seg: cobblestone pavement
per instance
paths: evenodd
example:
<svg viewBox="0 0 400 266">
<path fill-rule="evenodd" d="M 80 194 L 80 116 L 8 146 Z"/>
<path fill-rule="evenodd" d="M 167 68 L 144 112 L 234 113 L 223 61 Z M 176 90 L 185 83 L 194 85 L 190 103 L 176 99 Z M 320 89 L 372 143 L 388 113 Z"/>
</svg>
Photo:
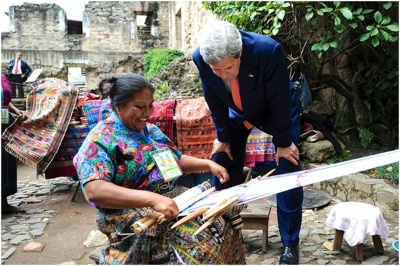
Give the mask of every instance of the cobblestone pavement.
<svg viewBox="0 0 400 266">
<path fill-rule="evenodd" d="M 59 254 L 53 254 L 58 252 L 63 253 L 62 249 L 52 249 L 50 259 L 35 259 L 35 256 L 47 256 L 45 251 L 33 253 L 26 255 L 22 249 L 29 241 L 47 241 L 47 247 L 56 241 L 48 235 L 43 238 L 47 231 L 56 226 L 57 221 L 60 221 L 60 212 L 56 203 L 45 208 L 36 207 L 39 203 L 47 200 L 54 194 L 64 194 L 70 199 L 74 192 L 74 181 L 64 177 L 47 180 L 34 178 L 18 180 L 18 193 L 8 198 L 11 204 L 27 206 L 29 212 L 22 214 L 9 214 L 1 216 L 1 246 L 2 264 L 55 264 L 95 264 L 88 257 L 90 251 L 96 248 L 85 249 L 82 242 L 75 243 L 77 247 L 69 247 L 81 250 L 80 255 L 75 255 L 70 258 L 63 258 L 63 261 L 58 261 Z M 333 228 L 328 228 L 325 223 L 328 214 L 332 207 L 340 201 L 332 199 L 330 204 L 320 209 L 304 210 L 302 228 L 300 235 L 300 264 L 307 265 L 355 265 L 359 264 L 368 265 L 399 265 L 399 258 L 392 246 L 392 242 L 399 237 L 399 228 L 398 223 L 386 221 L 390 230 L 389 239 L 383 239 L 384 254 L 374 254 L 372 237 L 366 237 L 364 244 L 364 261 L 355 260 L 355 247 L 349 247 L 344 239 L 341 251 L 330 251 L 325 245 L 333 240 L 335 232 Z M 243 230 L 246 252 L 246 264 L 259 265 L 278 264 L 279 257 L 282 249 L 276 218 L 276 208 L 272 207 L 269 224 L 267 252 L 263 253 L 261 249 L 262 243 L 262 231 L 256 230 Z M 93 212 L 91 211 L 73 218 L 77 226 L 91 224 L 84 227 L 84 231 L 74 230 L 81 238 L 89 235 L 91 229 L 95 229 Z M 71 217 L 63 217 L 63 222 Z M 72 239 L 79 236 L 68 236 Z M 81 204 L 86 204 L 82 200 Z"/>
</svg>

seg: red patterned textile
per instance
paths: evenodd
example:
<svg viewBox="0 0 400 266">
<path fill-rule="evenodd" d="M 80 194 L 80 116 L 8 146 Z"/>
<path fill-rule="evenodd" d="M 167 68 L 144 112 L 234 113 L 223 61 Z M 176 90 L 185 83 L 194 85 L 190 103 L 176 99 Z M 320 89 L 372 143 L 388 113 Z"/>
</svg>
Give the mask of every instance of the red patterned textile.
<svg viewBox="0 0 400 266">
<path fill-rule="evenodd" d="M 170 140 L 174 141 L 174 116 L 175 100 L 164 100 L 162 101 L 155 101 L 153 105 L 154 105 L 154 111 L 150 118 L 149 118 L 148 122 L 157 125 Z"/>
<path fill-rule="evenodd" d="M 193 99 L 183 99 L 177 100 L 176 109 L 176 119 L 177 141 L 178 148 L 185 154 L 191 155 L 200 158 L 209 158 L 213 145 L 213 143 L 217 136 L 214 124 L 210 114 L 209 109 L 204 97 Z"/>
</svg>

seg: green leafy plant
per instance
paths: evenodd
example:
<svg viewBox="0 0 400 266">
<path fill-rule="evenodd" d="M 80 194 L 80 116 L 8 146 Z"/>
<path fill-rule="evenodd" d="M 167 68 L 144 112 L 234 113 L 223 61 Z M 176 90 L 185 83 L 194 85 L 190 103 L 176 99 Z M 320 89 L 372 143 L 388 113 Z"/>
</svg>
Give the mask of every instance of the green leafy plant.
<svg viewBox="0 0 400 266">
<path fill-rule="evenodd" d="M 343 152 L 332 157 L 327 159 L 327 163 L 332 164 L 347 161 L 353 158 L 352 157 L 350 150 L 344 150 Z"/>
<path fill-rule="evenodd" d="M 184 55 L 182 51 L 171 49 L 157 48 L 149 51 L 144 58 L 144 76 L 147 80 L 148 79 L 154 75 L 159 73 L 175 59 L 183 56 Z"/>
<path fill-rule="evenodd" d="M 274 36 L 278 34 L 286 15 L 287 8 L 291 5 L 289 2 L 279 1 L 262 1 L 258 2 L 248 1 L 206 1 L 202 3 L 205 8 L 213 11 L 213 13 L 224 16 L 224 19 L 236 25 L 240 28 L 245 29 L 251 27 L 253 32 L 260 33 L 269 36 Z"/>
<path fill-rule="evenodd" d="M 163 99 L 163 97 L 164 93 L 165 93 L 169 90 L 169 86 L 168 81 L 165 81 L 159 85 L 156 89 L 155 93 L 155 97 L 154 95 L 156 101 L 159 101 Z"/>
<path fill-rule="evenodd" d="M 398 39 L 399 31 L 398 26 L 399 6 L 398 2 L 324 1 L 296 1 L 292 2 L 272 1 L 206 1 L 202 5 L 223 19 L 233 23 L 241 29 L 275 37 L 284 47 L 289 67 L 298 62 L 303 62 L 308 70 L 311 89 L 317 91 L 327 89 L 331 89 L 346 99 L 346 106 L 342 111 L 351 112 L 351 115 L 344 117 L 349 121 L 342 121 L 343 125 L 360 128 L 369 128 L 368 132 L 376 135 L 375 137 L 363 131 L 358 135 L 350 131 L 346 131 L 358 138 L 366 145 L 373 139 L 378 142 L 385 140 L 384 145 L 398 147 L 399 121 L 398 112 L 399 106 Z M 386 128 L 385 136 L 380 136 L 382 126 Z"/>
<path fill-rule="evenodd" d="M 361 128 L 359 132 L 359 138 L 361 142 L 361 146 L 364 148 L 368 147 L 368 146 L 372 141 L 374 138 L 374 133 L 370 131 L 371 130 L 365 128 Z"/>
<path fill-rule="evenodd" d="M 378 178 L 386 179 L 390 181 L 392 183 L 397 185 L 398 183 L 399 185 L 399 163 L 395 163 L 393 164 L 387 165 L 379 167 L 376 169 L 378 173 Z"/>
</svg>

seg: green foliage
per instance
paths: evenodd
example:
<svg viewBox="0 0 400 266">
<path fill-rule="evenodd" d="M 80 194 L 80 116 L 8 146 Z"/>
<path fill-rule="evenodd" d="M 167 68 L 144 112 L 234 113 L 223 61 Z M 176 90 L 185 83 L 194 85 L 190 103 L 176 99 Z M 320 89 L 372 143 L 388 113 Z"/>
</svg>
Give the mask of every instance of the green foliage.
<svg viewBox="0 0 400 266">
<path fill-rule="evenodd" d="M 212 1 L 203 3 L 204 7 L 219 15 L 223 19 L 231 22 L 241 29 L 276 37 L 284 46 L 288 60 L 292 63 L 300 61 L 305 63 L 310 73 L 309 77 L 313 88 L 319 87 L 324 88 L 331 87 L 352 102 L 355 96 L 363 105 L 353 106 L 355 114 L 351 117 L 357 117 L 361 127 L 366 127 L 370 124 L 379 124 L 385 126 L 388 130 L 388 134 L 394 142 L 398 142 L 399 120 L 398 112 L 399 108 L 399 80 L 398 65 L 399 59 L 398 40 L 399 36 L 398 21 L 399 2 L 353 1 L 328 1 L 324 2 L 310 1 L 295 1 L 291 2 L 273 1 L 236 1 Z M 346 71 L 351 71 L 353 76 L 350 80 L 346 77 L 340 76 L 341 69 L 337 69 L 337 75 L 330 73 L 330 78 L 341 82 L 326 82 L 326 77 L 322 75 L 325 70 L 335 68 L 343 57 L 347 60 Z M 368 144 L 373 137 L 364 131 L 359 135 L 364 146 Z"/>
<path fill-rule="evenodd" d="M 361 142 L 361 146 L 364 148 L 368 147 L 369 143 L 370 145 L 371 143 L 374 138 L 374 133 L 370 131 L 371 130 L 365 128 L 361 128 L 359 132 L 359 138 Z"/>
<path fill-rule="evenodd" d="M 334 25 L 333 30 L 338 34 L 344 33 L 346 29 L 352 29 L 358 31 L 360 36 L 358 38 L 360 42 L 368 42 L 374 47 L 376 47 L 384 40 L 391 43 L 398 41 L 398 32 L 399 30 L 397 22 L 392 22 L 390 16 L 385 16 L 378 10 L 374 10 L 368 7 L 347 2 L 334 1 L 326 3 L 322 2 L 316 2 L 312 5 L 306 5 L 307 13 L 305 17 L 313 26 L 317 25 L 320 19 L 331 21 L 332 25 Z M 324 54 L 330 49 L 341 49 L 338 39 L 334 38 L 331 32 L 329 30 L 325 35 L 321 37 L 319 42 L 314 43 L 310 50 L 314 51 L 318 51 L 318 57 L 322 58 Z M 388 10 L 392 7 L 392 3 L 389 2 L 382 5 L 384 9 Z"/>
<path fill-rule="evenodd" d="M 278 34 L 286 15 L 286 9 L 290 6 L 290 2 L 276 1 L 255 2 L 249 1 L 207 1 L 202 3 L 205 8 L 213 11 L 213 13 L 223 16 L 225 20 L 230 22 L 242 29 L 247 29 L 251 31 L 269 36 L 273 36 Z"/>
<path fill-rule="evenodd" d="M 169 92 L 169 86 L 168 81 L 165 81 L 157 87 L 155 93 L 154 97 L 156 101 L 160 101 L 163 100 L 163 96 L 168 90 Z"/>
<path fill-rule="evenodd" d="M 398 183 L 399 185 L 399 164 L 398 162 L 393 164 L 379 167 L 376 169 L 378 173 L 378 178 L 386 179 L 390 181 L 392 183 L 397 185 Z"/>
<path fill-rule="evenodd" d="M 327 163 L 332 164 L 346 161 L 350 160 L 352 156 L 349 150 L 344 150 L 343 152 L 332 157 L 328 159 L 327 158 Z"/>
<path fill-rule="evenodd" d="M 147 79 L 158 73 L 159 73 L 175 59 L 183 56 L 184 55 L 182 51 L 177 50 L 160 48 L 158 48 L 150 50 L 144 58 L 144 73 L 145 71 L 144 77 Z"/>
</svg>

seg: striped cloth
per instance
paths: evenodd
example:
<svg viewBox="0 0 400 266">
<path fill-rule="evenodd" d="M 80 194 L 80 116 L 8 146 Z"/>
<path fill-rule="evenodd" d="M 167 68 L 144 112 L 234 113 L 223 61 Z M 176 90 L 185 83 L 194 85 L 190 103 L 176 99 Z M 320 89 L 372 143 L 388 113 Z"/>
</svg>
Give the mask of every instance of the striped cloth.
<svg viewBox="0 0 400 266">
<path fill-rule="evenodd" d="M 212 150 L 213 143 L 217 136 L 214 124 L 210 114 L 209 109 L 204 97 L 192 99 L 183 99 L 177 100 L 176 109 L 176 119 L 177 141 L 177 146 L 184 154 L 191 155 L 198 158 L 208 158 Z"/>
<path fill-rule="evenodd" d="M 53 78 L 49 78 L 40 80 L 32 84 L 33 90 L 27 95 L 26 106 L 28 119 L 22 122 L 20 117 L 11 125 L 6 129 L 2 136 L 6 151 L 13 155 L 22 162 L 37 170 L 37 174 L 42 175 L 57 153 L 71 119 L 72 115 L 78 96 L 79 90 L 74 86 L 69 84 L 65 81 Z"/>
<path fill-rule="evenodd" d="M 174 141 L 174 118 L 175 104 L 175 100 L 165 100 L 161 101 L 155 101 L 153 104 L 154 108 L 154 112 L 153 113 L 149 119 L 148 122 L 157 125 L 170 140 Z"/>
<path fill-rule="evenodd" d="M 273 161 L 275 160 L 275 147 L 272 141 L 272 136 L 254 127 L 251 132 L 247 140 L 245 159 L 245 166 L 253 167 L 256 162 Z"/>
<path fill-rule="evenodd" d="M 63 140 L 58 151 L 53 160 L 45 171 L 45 178 L 48 179 L 59 177 L 61 176 L 76 177 L 77 180 L 77 175 L 75 167 L 73 165 L 73 158 L 76 154 L 90 130 L 90 127 L 87 125 L 70 125 L 68 128 Z"/>
</svg>

